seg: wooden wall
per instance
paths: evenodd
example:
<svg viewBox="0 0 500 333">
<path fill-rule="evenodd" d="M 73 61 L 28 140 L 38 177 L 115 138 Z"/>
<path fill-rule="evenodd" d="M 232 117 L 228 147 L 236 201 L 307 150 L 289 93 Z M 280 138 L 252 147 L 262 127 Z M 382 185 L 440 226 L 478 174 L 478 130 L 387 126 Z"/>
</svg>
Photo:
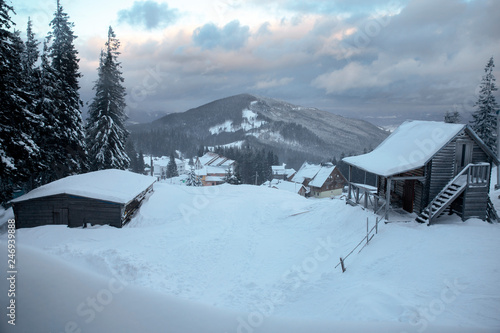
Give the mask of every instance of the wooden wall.
<svg viewBox="0 0 500 333">
<path fill-rule="evenodd" d="M 108 224 L 117 227 L 121 227 L 122 205 L 115 203 L 64 194 L 62 194 L 19 202 L 14 204 L 14 210 L 16 222 L 16 228 L 25 227 L 33 227 L 42 225 L 65 224 L 71 227 L 76 227 L 81 226 L 85 223 L 97 224 L 101 225 Z"/>
<path fill-rule="evenodd" d="M 429 201 L 436 197 L 444 187 L 448 184 L 450 180 L 454 178 L 455 174 L 455 160 L 456 148 L 457 136 L 453 140 L 436 154 L 431 161 L 431 171 L 429 189 Z"/>
</svg>

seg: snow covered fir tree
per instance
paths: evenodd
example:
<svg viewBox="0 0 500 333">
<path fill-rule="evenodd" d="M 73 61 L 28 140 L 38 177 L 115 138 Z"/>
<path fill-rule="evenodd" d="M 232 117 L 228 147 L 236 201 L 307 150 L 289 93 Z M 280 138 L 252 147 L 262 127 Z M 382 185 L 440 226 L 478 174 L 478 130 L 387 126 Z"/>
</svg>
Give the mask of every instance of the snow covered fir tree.
<svg viewBox="0 0 500 333">
<path fill-rule="evenodd" d="M 188 176 L 186 180 L 186 186 L 195 186 L 197 187 L 202 186 L 202 183 L 199 176 L 197 175 L 195 171 L 194 166 L 191 166 L 189 171 Z"/>
<path fill-rule="evenodd" d="M 73 32 L 74 23 L 70 22 L 68 14 L 63 9 L 59 1 L 57 1 L 57 9 L 50 24 L 52 30 L 48 35 L 52 42 L 48 49 L 48 56 L 51 61 L 51 66 L 59 91 L 54 116 L 57 126 L 53 126 L 53 140 L 50 152 L 51 164 L 52 180 L 83 172 L 87 170 L 87 158 L 82 118 L 80 108 L 83 104 L 80 98 L 79 91 L 80 86 L 78 81 L 80 77 L 78 52 L 74 44 L 76 37 Z"/>
<path fill-rule="evenodd" d="M 38 146 L 33 137 L 33 132 L 42 125 L 41 119 L 33 113 L 33 96 L 29 92 L 29 83 L 23 73 L 22 58 L 23 60 L 24 45 L 18 33 L 9 31 L 13 25 L 10 15 L 13 11 L 12 7 L 7 5 L 5 1 L 0 0 L 0 176 L 0 202 L 4 202 L 10 199 L 14 189 L 27 181 L 31 174 L 37 170 L 41 154 Z"/>
<path fill-rule="evenodd" d="M 119 169 L 127 169 L 130 163 L 130 159 L 126 152 L 125 145 L 128 133 L 125 127 L 126 116 L 124 111 L 125 107 L 125 89 L 122 84 L 124 80 L 120 68 L 120 64 L 117 59 L 120 43 L 111 27 L 109 27 L 107 41 L 105 45 L 105 50 L 101 51 L 100 62 L 98 70 L 98 79 L 94 88 L 96 94 L 92 102 L 89 107 L 89 116 L 86 127 L 86 135 L 90 170 L 97 170 L 114 168 Z"/>
<path fill-rule="evenodd" d="M 170 155 L 170 159 L 167 165 L 166 176 L 166 178 L 170 178 L 179 176 L 177 165 L 175 160 L 174 153 L 171 153 Z"/>
<path fill-rule="evenodd" d="M 474 106 L 476 110 L 473 114 L 473 120 L 470 125 L 473 129 L 489 148 L 496 152 L 496 144 L 497 136 L 496 138 L 497 124 L 497 112 L 500 111 L 500 107 L 497 103 L 493 92 L 497 91 L 498 89 L 495 84 L 496 79 L 493 74 L 493 69 L 495 66 L 492 56 L 484 69 L 485 73 L 482 78 L 478 100 Z"/>
</svg>

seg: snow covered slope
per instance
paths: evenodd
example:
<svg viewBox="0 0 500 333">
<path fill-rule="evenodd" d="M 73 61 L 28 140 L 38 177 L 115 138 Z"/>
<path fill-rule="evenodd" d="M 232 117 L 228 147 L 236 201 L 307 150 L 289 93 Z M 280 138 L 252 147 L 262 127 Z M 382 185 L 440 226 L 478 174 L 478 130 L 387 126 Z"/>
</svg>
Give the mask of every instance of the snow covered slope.
<svg viewBox="0 0 500 333">
<path fill-rule="evenodd" d="M 292 193 L 263 187 L 226 185 L 215 187 L 196 188 L 157 183 L 154 194 L 144 203 L 136 217 L 123 229 L 106 226 L 83 229 L 70 229 L 59 225 L 17 230 L 18 266 L 17 330 L 7 327 L 4 319 L 0 324 L 0 332 L 60 332 L 81 330 L 85 332 L 243 332 L 498 332 L 500 327 L 500 262 L 496 254 L 500 251 L 500 225 L 471 220 L 464 223 L 452 216 L 431 227 L 414 223 L 380 224 L 379 233 L 361 253 L 354 252 L 346 261 L 347 272 L 334 267 L 366 234 L 366 219 L 374 223 L 374 214 L 345 204 L 341 199 L 306 199 Z M 6 233 L 0 236 L 0 253 L 6 253 Z M 4 277 L 0 283 L 3 296 L 7 287 Z M 0 269 L 6 273 L 6 259 L 0 261 Z M 1 307 L 6 308 L 4 296 Z"/>
</svg>

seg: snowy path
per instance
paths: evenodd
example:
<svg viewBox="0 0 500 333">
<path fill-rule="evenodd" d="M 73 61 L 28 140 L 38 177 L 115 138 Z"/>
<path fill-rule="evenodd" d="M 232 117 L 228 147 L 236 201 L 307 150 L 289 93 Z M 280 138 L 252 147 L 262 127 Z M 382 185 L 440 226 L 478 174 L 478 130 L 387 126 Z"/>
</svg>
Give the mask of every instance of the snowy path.
<svg viewBox="0 0 500 333">
<path fill-rule="evenodd" d="M 210 188 L 192 188 L 160 183 L 155 185 L 155 192 L 142 207 L 138 215 L 123 230 L 105 226 L 85 229 L 70 229 L 59 225 L 17 230 L 18 244 L 29 246 L 25 251 L 32 256 L 39 252 L 41 260 L 57 260 L 63 271 L 65 262 L 75 269 L 107 279 L 117 278 L 127 284 L 129 298 L 141 289 L 155 296 L 155 302 L 194 302 L 194 307 L 212 307 L 221 316 L 233 322 L 223 328 L 227 331 L 241 332 L 265 330 L 266 325 L 259 322 L 260 318 L 277 317 L 316 322 L 357 322 L 353 327 L 361 328 L 364 323 L 381 322 L 382 331 L 390 327 L 395 331 L 417 332 L 441 326 L 499 329 L 500 324 L 500 264 L 497 255 L 500 249 L 500 226 L 472 220 L 463 223 L 454 216 L 430 227 L 414 223 L 380 225 L 379 233 L 360 254 L 354 253 L 347 261 L 346 274 L 335 268 L 340 256 L 345 256 L 366 234 L 366 217 L 374 224 L 374 214 L 348 205 L 343 201 L 305 199 L 289 192 L 254 186 L 222 186 Z M 2 252 L 5 247 L 6 234 L 0 236 Z M 58 332 L 63 330 L 57 321 L 52 328 Z M 152 333 L 158 323 L 154 322 L 149 327 Z M 64 293 L 56 296 L 64 304 Z M 22 251 L 18 264 L 23 268 Z M 24 277 L 28 284 L 34 277 Z M 74 304 L 74 300 L 67 298 L 68 303 Z M 71 284 L 64 280 L 57 283 Z M 128 305 L 119 303 L 126 310 Z"/>
</svg>

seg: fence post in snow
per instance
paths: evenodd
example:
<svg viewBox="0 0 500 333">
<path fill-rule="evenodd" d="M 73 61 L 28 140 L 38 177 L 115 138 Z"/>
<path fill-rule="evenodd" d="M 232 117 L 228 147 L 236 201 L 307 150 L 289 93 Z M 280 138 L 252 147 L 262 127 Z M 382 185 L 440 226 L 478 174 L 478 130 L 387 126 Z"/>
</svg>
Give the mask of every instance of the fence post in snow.
<svg viewBox="0 0 500 333">
<path fill-rule="evenodd" d="M 368 246 L 369 238 L 369 220 L 367 216 L 367 220 L 366 227 L 367 230 L 366 241 L 367 239 L 366 243 Z"/>
<path fill-rule="evenodd" d="M 342 270 L 342 272 L 345 272 L 346 270 L 344 264 L 344 262 L 341 256 L 340 258 L 340 262 Z"/>
</svg>

